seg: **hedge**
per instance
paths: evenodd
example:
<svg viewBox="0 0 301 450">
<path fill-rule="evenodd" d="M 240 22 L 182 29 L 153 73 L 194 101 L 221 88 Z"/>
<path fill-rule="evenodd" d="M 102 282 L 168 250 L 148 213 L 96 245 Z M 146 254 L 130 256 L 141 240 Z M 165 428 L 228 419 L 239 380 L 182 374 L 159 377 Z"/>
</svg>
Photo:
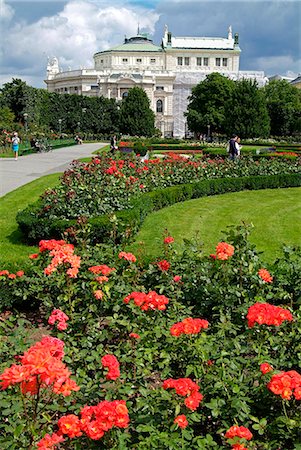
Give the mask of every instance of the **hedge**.
<svg viewBox="0 0 301 450">
<path fill-rule="evenodd" d="M 110 242 L 119 243 L 134 236 L 137 232 L 148 214 L 179 202 L 202 197 L 246 190 L 271 189 L 301 186 L 301 174 L 280 174 L 274 175 L 212 179 L 155 190 L 144 194 L 132 201 L 129 209 L 117 212 L 111 215 L 102 215 L 88 219 L 90 243 L 101 243 Z M 26 239 L 27 244 L 37 244 L 41 239 L 62 238 L 67 228 L 77 226 L 76 220 L 62 219 L 51 220 L 46 218 L 39 218 L 39 212 L 42 208 L 40 200 L 17 214 L 17 222 Z"/>
</svg>

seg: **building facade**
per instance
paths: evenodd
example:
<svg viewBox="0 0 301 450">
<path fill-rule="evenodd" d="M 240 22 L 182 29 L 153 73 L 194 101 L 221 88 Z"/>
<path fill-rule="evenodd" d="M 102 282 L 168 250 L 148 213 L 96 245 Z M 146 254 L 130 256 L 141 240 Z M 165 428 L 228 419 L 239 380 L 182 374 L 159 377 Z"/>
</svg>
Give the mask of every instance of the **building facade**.
<svg viewBox="0 0 301 450">
<path fill-rule="evenodd" d="M 164 136 L 184 137 L 187 133 L 187 127 L 184 113 L 187 109 L 189 95 L 193 86 L 204 80 L 209 73 L 217 72 L 234 80 L 238 80 L 244 78 L 256 80 L 259 86 L 265 85 L 267 79 L 262 71 L 247 72 L 239 70 L 239 62 L 241 50 L 239 46 L 238 34 L 232 35 L 232 30 L 229 26 L 227 38 L 211 37 L 174 37 L 166 26 L 163 38 L 160 46 L 156 45 L 146 35 L 140 34 L 138 29 L 137 36 L 125 40 L 123 44 L 104 51 L 98 52 L 94 55 L 94 68 L 86 69 L 61 71 L 57 58 L 53 58 L 47 65 L 47 89 L 51 92 L 75 94 L 91 96 L 102 96 L 120 101 L 127 95 L 130 88 L 137 86 L 143 88 L 149 97 L 151 107 L 156 114 L 156 126 Z"/>
</svg>

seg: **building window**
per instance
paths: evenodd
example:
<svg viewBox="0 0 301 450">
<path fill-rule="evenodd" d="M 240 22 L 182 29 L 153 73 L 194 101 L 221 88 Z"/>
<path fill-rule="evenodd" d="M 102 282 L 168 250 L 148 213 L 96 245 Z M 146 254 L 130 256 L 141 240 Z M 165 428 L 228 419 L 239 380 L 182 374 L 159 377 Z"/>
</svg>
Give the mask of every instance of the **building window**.
<svg viewBox="0 0 301 450">
<path fill-rule="evenodd" d="M 159 99 L 158 101 L 157 99 L 156 106 L 156 112 L 159 113 L 163 113 L 163 101 Z"/>
<path fill-rule="evenodd" d="M 188 66 L 190 63 L 190 58 L 189 57 L 185 57 L 184 60 L 185 65 Z"/>
<path fill-rule="evenodd" d="M 128 59 L 127 58 L 123 58 L 122 61 L 123 63 L 127 63 L 128 61 Z"/>
<path fill-rule="evenodd" d="M 209 58 L 208 57 L 204 57 L 203 60 L 203 65 L 205 66 L 209 66 Z"/>
<path fill-rule="evenodd" d="M 151 58 L 150 61 L 151 64 L 155 64 L 156 63 L 156 59 L 155 58 Z"/>
<path fill-rule="evenodd" d="M 142 63 L 142 59 L 141 58 L 137 58 L 136 61 L 138 63 Z"/>
<path fill-rule="evenodd" d="M 101 58 L 100 63 L 103 64 L 104 60 L 102 59 Z"/>
<path fill-rule="evenodd" d="M 224 67 L 227 67 L 228 65 L 228 59 L 227 58 L 223 58 L 222 62 Z"/>
<path fill-rule="evenodd" d="M 164 89 L 164 87 L 162 86 L 156 86 L 156 90 L 159 91 L 163 91 Z"/>
<path fill-rule="evenodd" d="M 202 58 L 201 57 L 197 57 L 196 60 L 196 64 L 197 66 L 201 66 L 202 64 Z"/>
<path fill-rule="evenodd" d="M 216 58 L 216 66 L 221 66 L 221 58 Z"/>
<path fill-rule="evenodd" d="M 67 86 L 66 88 L 65 86 L 64 91 L 67 92 L 68 90 Z"/>
<path fill-rule="evenodd" d="M 76 87 L 75 85 L 74 90 L 77 91 L 78 89 L 77 85 Z"/>
<path fill-rule="evenodd" d="M 180 66 L 184 65 L 183 64 L 183 58 L 182 57 L 178 57 L 177 60 L 177 64 Z"/>
<path fill-rule="evenodd" d="M 124 99 L 128 96 L 128 92 L 124 92 L 122 95 L 122 99 Z"/>
</svg>

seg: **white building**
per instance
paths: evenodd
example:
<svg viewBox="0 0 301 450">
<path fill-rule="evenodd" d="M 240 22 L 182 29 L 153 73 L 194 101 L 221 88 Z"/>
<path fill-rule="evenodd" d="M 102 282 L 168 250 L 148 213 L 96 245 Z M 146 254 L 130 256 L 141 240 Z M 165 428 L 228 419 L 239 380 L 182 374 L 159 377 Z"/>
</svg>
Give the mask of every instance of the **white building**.
<svg viewBox="0 0 301 450">
<path fill-rule="evenodd" d="M 238 40 L 238 34 L 232 35 L 232 30 L 230 26 L 227 38 L 213 37 L 174 37 L 166 26 L 161 45 L 157 46 L 145 35 L 139 33 L 134 37 L 125 40 L 123 44 L 107 50 L 99 52 L 94 55 L 94 69 L 86 69 L 62 71 L 56 57 L 48 62 L 46 83 L 48 91 L 52 92 L 99 96 L 121 100 L 127 95 L 129 89 L 135 86 L 143 88 L 149 97 L 151 106 L 156 115 L 156 125 L 161 131 L 163 136 L 170 136 L 181 137 L 185 136 L 187 129 L 184 113 L 187 108 L 188 100 L 192 87 L 204 79 L 209 73 L 218 72 L 234 80 L 238 80 L 242 78 L 256 79 L 259 86 L 264 85 L 267 81 L 262 71 L 245 72 L 239 70 L 239 60 L 241 51 Z"/>
</svg>

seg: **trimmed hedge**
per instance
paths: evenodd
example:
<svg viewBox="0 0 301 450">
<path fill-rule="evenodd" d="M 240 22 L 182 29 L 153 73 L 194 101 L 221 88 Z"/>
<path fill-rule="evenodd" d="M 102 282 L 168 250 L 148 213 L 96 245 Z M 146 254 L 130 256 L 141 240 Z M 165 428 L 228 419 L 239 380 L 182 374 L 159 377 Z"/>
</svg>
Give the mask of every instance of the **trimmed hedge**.
<svg viewBox="0 0 301 450">
<path fill-rule="evenodd" d="M 104 215 L 88 219 L 90 243 L 99 243 L 110 242 L 119 243 L 134 236 L 137 232 L 148 214 L 179 202 L 201 197 L 245 190 L 271 189 L 301 186 L 301 174 L 279 174 L 273 175 L 233 178 L 226 178 L 205 180 L 188 184 L 179 185 L 146 193 L 131 202 L 130 209 L 119 211 L 111 215 Z M 41 202 L 40 200 L 17 214 L 17 222 L 26 239 L 27 244 L 37 244 L 41 239 L 62 238 L 67 228 L 76 227 L 76 220 L 59 219 L 53 220 L 38 217 L 41 209 Z"/>
</svg>

